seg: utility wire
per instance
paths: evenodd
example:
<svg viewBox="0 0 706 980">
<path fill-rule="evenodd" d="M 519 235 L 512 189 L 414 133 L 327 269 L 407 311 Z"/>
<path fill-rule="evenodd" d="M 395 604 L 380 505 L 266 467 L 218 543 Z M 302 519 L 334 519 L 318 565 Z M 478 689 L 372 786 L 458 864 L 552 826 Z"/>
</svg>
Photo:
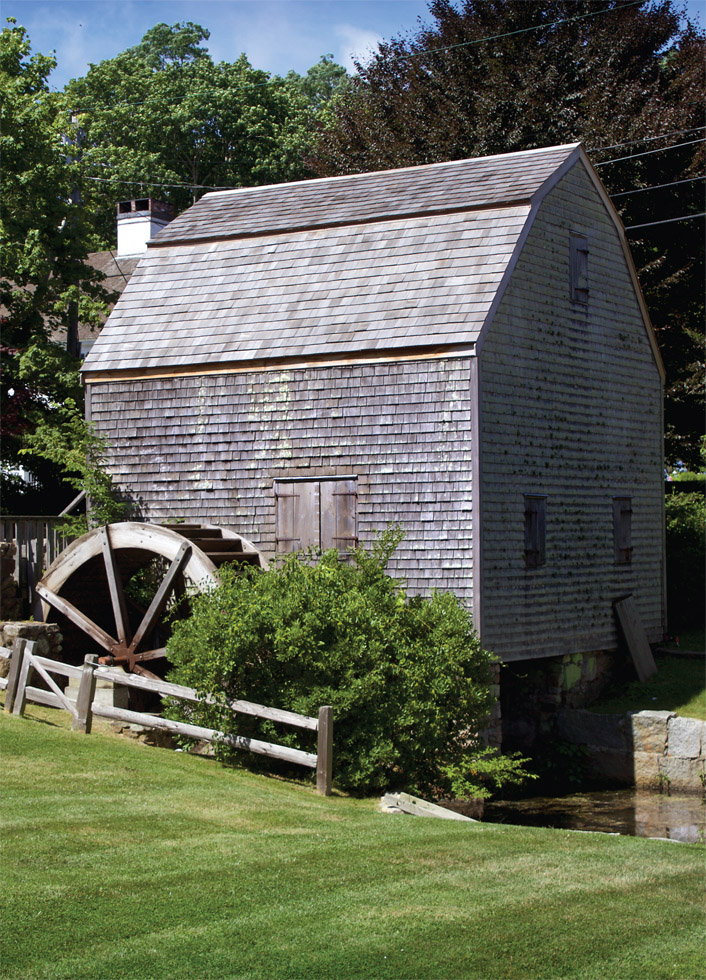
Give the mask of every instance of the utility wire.
<svg viewBox="0 0 706 980">
<path fill-rule="evenodd" d="M 111 248 L 108 249 L 118 271 L 127 284 L 130 281 L 121 268 L 119 264 L 116 256 Z"/>
<path fill-rule="evenodd" d="M 389 57 L 392 61 L 401 59 L 442 52 L 475 45 L 504 38 L 526 33 L 537 30 L 547 29 L 559 25 L 618 11 L 642 4 L 643 0 L 631 0 L 631 2 L 625 3 L 618 7 L 608 8 L 568 18 L 561 19 L 547 24 L 541 24 L 500 34 L 447 46 L 420 51 L 400 54 Z"/>
<path fill-rule="evenodd" d="M 615 149 L 624 146 L 628 146 L 656 140 L 685 134 L 706 129 L 706 126 L 700 126 L 678 131 L 674 131 L 669 133 L 665 133 L 658 136 L 649 137 L 611 145 L 611 146 L 596 147 L 588 149 L 588 152 L 600 152 L 606 150 Z"/>
<path fill-rule="evenodd" d="M 700 143 L 706 142 L 706 137 L 690 141 L 671 145 L 671 146 L 645 151 L 638 153 L 594 164 L 595 167 L 601 167 L 613 163 L 636 159 L 643 156 L 663 152 L 669 150 Z"/>
<path fill-rule="evenodd" d="M 389 60 L 393 61 L 402 59 L 443 52 L 476 45 L 538 30 L 547 29 L 560 25 L 619 11 L 641 5 L 645 0 L 631 0 L 618 7 L 608 8 L 554 21 L 547 24 L 539 24 L 530 27 L 447 46 L 421 51 L 406 53 L 390 56 Z M 183 101 L 190 96 L 185 95 L 175 99 L 163 100 L 157 99 L 134 102 L 120 102 L 107 106 L 103 104 L 94 105 L 87 108 L 75 108 L 67 111 L 78 113 L 90 112 L 96 109 L 115 108 L 120 106 L 133 107 L 149 104 L 175 104 Z M 264 87 L 279 79 L 286 81 L 282 76 L 275 76 L 264 82 L 252 83 L 250 87 Z M 256 72 L 262 69 L 251 69 Z"/>
<path fill-rule="evenodd" d="M 651 185 L 647 187 L 634 189 L 610 195 L 612 199 L 623 196 L 651 190 L 671 187 L 700 180 L 706 180 L 705 176 L 701 176 L 657 185 Z"/>
<path fill-rule="evenodd" d="M 180 188 L 214 190 L 233 190 L 242 188 L 230 186 L 216 186 L 187 183 L 163 183 L 157 180 L 134 180 L 114 178 L 106 178 L 87 176 L 84 179 L 96 182 L 115 184 L 123 184 L 150 187 L 149 186 L 164 188 Z"/>
<path fill-rule="evenodd" d="M 626 226 L 624 230 L 634 230 L 669 223 L 691 220 L 698 218 L 706 217 L 706 212 L 702 212 L 704 213 L 682 216 L 638 225 Z"/>
</svg>

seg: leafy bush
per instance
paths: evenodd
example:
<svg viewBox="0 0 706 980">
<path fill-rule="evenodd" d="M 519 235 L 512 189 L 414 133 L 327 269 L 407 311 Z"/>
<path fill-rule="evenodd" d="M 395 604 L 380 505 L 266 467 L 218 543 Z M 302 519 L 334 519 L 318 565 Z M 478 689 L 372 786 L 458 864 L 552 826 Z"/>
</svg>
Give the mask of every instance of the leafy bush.
<svg viewBox="0 0 706 980">
<path fill-rule="evenodd" d="M 706 499 L 703 493 L 668 494 L 665 501 L 666 517 L 666 546 L 668 613 L 670 631 L 675 632 L 691 626 L 703 626 L 705 610 L 705 569 Z"/>
<path fill-rule="evenodd" d="M 334 706 L 334 776 L 339 787 L 361 793 L 400 787 L 437 795 L 456 793 L 488 795 L 487 783 L 517 779 L 520 765 L 512 759 L 495 760 L 484 751 L 477 735 L 494 703 L 489 688 L 493 656 L 481 648 L 468 613 L 452 593 L 434 593 L 429 599 L 407 598 L 400 584 L 385 573 L 386 563 L 402 537 L 397 529 L 388 529 L 369 552 L 359 548 L 347 563 L 332 549 L 307 562 L 294 554 L 269 571 L 222 569 L 220 586 L 195 598 L 191 618 L 175 624 L 167 653 L 174 666 L 169 678 L 216 698 L 217 704 L 188 709 L 198 723 L 239 734 L 264 736 L 311 750 L 311 733 L 283 736 L 283 729 L 239 715 L 235 716 L 225 707 L 229 700 L 241 698 L 313 716 L 324 703 Z"/>
</svg>

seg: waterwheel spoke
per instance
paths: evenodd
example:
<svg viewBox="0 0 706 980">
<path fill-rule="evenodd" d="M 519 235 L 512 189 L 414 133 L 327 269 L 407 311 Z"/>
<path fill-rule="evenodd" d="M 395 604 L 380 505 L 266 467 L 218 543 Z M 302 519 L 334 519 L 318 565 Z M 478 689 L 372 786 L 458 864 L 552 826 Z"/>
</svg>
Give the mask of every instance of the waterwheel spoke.
<svg viewBox="0 0 706 980">
<path fill-rule="evenodd" d="M 170 593 L 174 587 L 178 576 L 187 560 L 191 549 L 190 543 L 186 540 L 180 547 L 168 570 L 166 575 L 142 620 L 129 647 L 129 653 L 134 653 L 140 642 L 154 627 L 166 604 Z"/>
<path fill-rule="evenodd" d="M 162 647 L 151 650 L 145 651 L 135 655 L 135 662 L 142 662 L 167 657 L 167 652 L 166 647 Z"/>
<path fill-rule="evenodd" d="M 64 615 L 107 651 L 112 652 L 118 645 L 117 640 L 110 636 L 71 603 L 58 595 L 40 582 L 36 586 L 36 592 L 43 599 Z"/>
<path fill-rule="evenodd" d="M 121 645 L 127 646 L 130 640 L 127 611 L 121 579 L 117 573 L 115 558 L 110 541 L 109 527 L 107 525 L 100 528 L 101 541 L 108 584 L 118 637 Z"/>
</svg>

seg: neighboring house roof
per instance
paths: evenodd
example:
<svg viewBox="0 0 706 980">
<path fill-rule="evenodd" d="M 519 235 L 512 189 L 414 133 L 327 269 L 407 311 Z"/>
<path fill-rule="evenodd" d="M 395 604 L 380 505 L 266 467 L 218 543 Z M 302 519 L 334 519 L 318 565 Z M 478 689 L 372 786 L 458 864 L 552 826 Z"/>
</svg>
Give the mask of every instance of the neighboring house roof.
<svg viewBox="0 0 706 980">
<path fill-rule="evenodd" d="M 117 258 L 113 250 L 89 253 L 86 264 L 103 273 L 106 277 L 100 284 L 108 291 L 122 294 L 139 261 L 140 256 L 123 257 Z M 79 340 L 84 343 L 95 341 L 98 335 L 98 331 L 84 324 L 79 324 Z"/>
<path fill-rule="evenodd" d="M 542 196 L 572 164 L 585 157 L 577 144 L 476 159 L 208 194 L 167 226 L 151 242 L 83 367 L 86 373 L 113 371 L 153 372 L 279 359 L 470 347 L 493 312 Z"/>
</svg>

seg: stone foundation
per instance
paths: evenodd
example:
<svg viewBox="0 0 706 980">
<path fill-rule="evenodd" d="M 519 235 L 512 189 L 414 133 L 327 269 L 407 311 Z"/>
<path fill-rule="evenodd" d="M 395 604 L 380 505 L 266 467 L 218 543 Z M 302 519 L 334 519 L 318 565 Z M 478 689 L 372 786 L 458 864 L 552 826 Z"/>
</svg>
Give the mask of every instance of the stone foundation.
<svg viewBox="0 0 706 980">
<path fill-rule="evenodd" d="M 586 706 L 598 699 L 619 669 L 615 653 L 595 652 L 524 662 L 515 662 L 503 665 L 500 676 L 500 694 L 502 718 L 502 743 L 504 749 L 529 751 L 536 741 L 552 731 L 558 711 L 563 708 L 577 708 Z"/>
<path fill-rule="evenodd" d="M 696 719 L 681 717 L 669 711 L 644 711 L 622 715 L 603 715 L 584 710 L 564 709 L 557 714 L 556 736 L 585 750 L 588 775 L 606 782 L 669 793 L 703 793 L 706 785 L 706 723 Z"/>
</svg>

